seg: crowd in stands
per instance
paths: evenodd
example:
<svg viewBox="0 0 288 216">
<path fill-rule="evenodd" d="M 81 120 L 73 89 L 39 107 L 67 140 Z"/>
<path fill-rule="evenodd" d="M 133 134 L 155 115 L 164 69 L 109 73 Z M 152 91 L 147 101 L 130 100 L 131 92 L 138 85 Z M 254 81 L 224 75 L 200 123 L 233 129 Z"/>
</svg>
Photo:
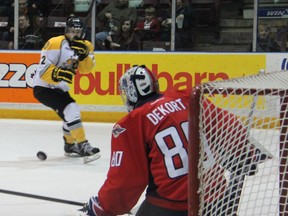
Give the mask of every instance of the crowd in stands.
<svg viewBox="0 0 288 216">
<path fill-rule="evenodd" d="M 19 22 L 18 47 L 20 49 L 40 49 L 43 45 L 43 40 L 39 26 L 40 25 L 39 20 L 43 19 L 49 15 L 49 1 L 25 0 L 19 0 L 19 15 L 18 24 Z M 14 0 L 7 0 L 5 1 L 1 1 L 0 5 L 1 11 L 0 17 L 7 17 L 6 22 L 2 22 L 1 29 L 1 48 L 14 49 L 14 30 L 15 32 L 14 23 Z"/>
<path fill-rule="evenodd" d="M 143 43 L 149 41 L 170 42 L 171 38 L 171 0 L 165 0 L 164 5 L 160 2 L 164 0 L 155 0 L 150 2 L 142 1 L 142 4 L 135 7 L 129 6 L 129 0 L 105 0 L 97 6 L 96 31 L 95 38 L 90 38 L 88 33 L 89 40 L 95 40 L 95 50 L 143 50 Z M 40 49 L 50 37 L 63 34 L 64 26 L 60 25 L 72 14 L 76 14 L 74 10 L 74 0 L 19 0 L 19 32 L 18 49 Z M 186 0 L 176 0 L 176 18 L 177 22 L 175 32 L 175 50 L 193 50 L 193 44 L 194 36 L 193 28 L 197 22 L 197 17 L 194 10 Z M 0 3 L 0 17 L 8 18 L 4 21 L 0 21 L 0 48 L 9 49 L 14 49 L 14 0 L 2 0 Z M 56 26 L 49 26 L 49 17 L 63 17 L 62 22 L 59 21 L 60 28 L 55 29 Z"/>
<path fill-rule="evenodd" d="M 142 7 L 144 14 L 141 14 L 141 10 L 137 10 L 137 8 L 129 6 L 129 0 L 116 0 L 108 4 L 97 16 L 97 24 L 96 45 L 97 43 L 96 49 L 102 50 L 104 49 L 121 50 L 143 50 L 143 42 L 148 41 L 157 41 L 170 42 L 171 38 L 171 1 L 167 1 L 165 5 L 169 7 L 162 8 L 160 4 L 155 4 L 152 2 Z M 193 28 L 197 22 L 197 17 L 194 10 L 188 3 L 184 2 L 186 0 L 176 0 L 176 20 L 182 25 L 176 25 L 175 36 L 175 50 L 193 49 Z M 128 28 L 124 26 L 130 26 Z"/>
<path fill-rule="evenodd" d="M 197 36 L 196 26 L 202 25 L 202 18 L 194 7 L 192 0 L 176 0 L 175 20 L 175 25 L 172 25 L 172 7 L 171 0 L 96 0 L 97 4 L 96 9 L 96 32 L 95 36 L 91 36 L 91 19 L 86 30 L 86 38 L 95 44 L 95 50 L 115 50 L 122 51 L 129 50 L 133 51 L 146 50 L 152 50 L 154 44 L 167 50 L 170 50 L 171 32 L 171 26 L 175 26 L 172 34 L 176 51 L 193 51 L 195 40 Z M 14 43 L 14 34 L 15 30 L 14 25 L 14 0 L 0 0 L 0 49 L 31 49 L 38 50 L 52 37 L 63 34 L 67 18 L 72 15 L 81 16 L 84 20 L 85 14 L 77 13 L 76 6 L 76 0 L 19 0 L 18 33 L 18 47 Z M 287 51 L 288 31 L 288 25 L 277 31 L 277 40 L 276 42 L 269 25 L 262 25 L 258 24 L 258 34 L 256 51 L 261 52 L 283 52 Z"/>
</svg>

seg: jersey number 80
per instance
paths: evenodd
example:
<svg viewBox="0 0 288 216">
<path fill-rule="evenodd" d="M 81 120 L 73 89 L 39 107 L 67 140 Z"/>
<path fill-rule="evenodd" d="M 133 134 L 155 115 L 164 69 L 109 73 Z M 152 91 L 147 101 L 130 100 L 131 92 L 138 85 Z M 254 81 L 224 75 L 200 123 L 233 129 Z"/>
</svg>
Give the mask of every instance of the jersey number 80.
<svg viewBox="0 0 288 216">
<path fill-rule="evenodd" d="M 179 132 L 176 127 L 172 126 L 165 129 L 159 132 L 155 135 L 155 139 L 156 143 L 158 146 L 164 157 L 164 161 L 167 171 L 169 177 L 171 178 L 175 178 L 184 175 L 188 173 L 188 156 L 187 151 L 183 143 L 187 143 L 188 137 L 188 122 L 184 122 L 182 123 L 181 124 L 181 130 L 183 130 Z M 184 142 L 181 138 L 180 133 L 184 133 L 186 139 Z M 178 162 L 177 161 L 178 166 L 176 166 L 176 159 Z"/>
</svg>

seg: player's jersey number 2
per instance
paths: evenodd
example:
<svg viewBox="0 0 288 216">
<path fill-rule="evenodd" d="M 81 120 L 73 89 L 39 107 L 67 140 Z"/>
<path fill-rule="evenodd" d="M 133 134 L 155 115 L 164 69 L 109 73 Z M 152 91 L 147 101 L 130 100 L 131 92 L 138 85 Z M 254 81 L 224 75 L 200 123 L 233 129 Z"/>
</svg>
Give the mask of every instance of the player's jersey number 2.
<svg viewBox="0 0 288 216">
<path fill-rule="evenodd" d="M 172 126 L 165 129 L 159 132 L 155 135 L 155 140 L 164 157 L 164 161 L 168 175 L 171 178 L 175 178 L 184 175 L 188 173 L 188 156 L 187 151 L 185 148 L 184 143 L 187 143 L 188 137 L 188 122 L 184 122 L 182 123 L 181 124 L 181 130 L 183 131 L 178 131 L 176 127 Z M 178 167 L 174 164 L 175 160 L 180 160 L 181 162 L 181 166 L 178 165 Z M 180 134 L 180 133 L 184 134 L 186 139 L 187 140 L 182 140 Z"/>
</svg>

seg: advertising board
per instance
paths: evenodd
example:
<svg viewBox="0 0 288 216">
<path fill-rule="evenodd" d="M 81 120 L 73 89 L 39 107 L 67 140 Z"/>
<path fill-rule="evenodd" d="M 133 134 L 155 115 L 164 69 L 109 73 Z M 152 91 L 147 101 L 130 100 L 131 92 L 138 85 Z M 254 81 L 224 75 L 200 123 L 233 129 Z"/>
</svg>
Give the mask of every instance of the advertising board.
<svg viewBox="0 0 288 216">
<path fill-rule="evenodd" d="M 84 121 L 94 121 L 115 122 L 124 115 L 126 111 L 119 96 L 118 87 L 118 80 L 125 71 L 134 65 L 144 64 L 155 73 L 159 80 L 161 93 L 173 88 L 181 89 L 184 88 L 190 88 L 200 83 L 211 81 L 244 76 L 257 73 L 261 69 L 266 68 L 266 56 L 263 54 L 249 54 L 245 53 L 241 54 L 221 53 L 178 53 L 156 52 L 128 53 L 116 52 L 112 53 L 101 52 L 95 53 L 96 65 L 89 74 L 77 74 L 74 79 L 74 83 L 70 87 L 70 93 L 80 105 Z M 39 61 L 40 52 L 14 52 L 0 52 L 0 72 L 0 108 L 2 111 L 0 117 L 6 117 L 10 118 L 17 117 L 37 119 L 57 119 L 58 117 L 49 109 L 43 106 L 34 98 L 32 89 L 33 85 L 33 77 Z"/>
</svg>

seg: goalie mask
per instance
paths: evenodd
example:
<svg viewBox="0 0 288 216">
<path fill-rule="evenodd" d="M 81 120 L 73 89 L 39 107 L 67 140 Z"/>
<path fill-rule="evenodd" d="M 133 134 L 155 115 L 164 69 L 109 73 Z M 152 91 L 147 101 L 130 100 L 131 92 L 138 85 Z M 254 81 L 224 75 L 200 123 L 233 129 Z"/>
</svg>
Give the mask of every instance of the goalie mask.
<svg viewBox="0 0 288 216">
<path fill-rule="evenodd" d="M 147 68 L 143 65 L 139 66 L 135 66 L 125 72 L 122 76 L 119 81 L 119 85 L 120 93 L 122 100 L 124 104 L 127 108 L 128 112 L 132 111 L 135 107 L 135 106 L 139 101 L 148 97 L 151 95 L 157 94 L 159 92 L 159 88 L 158 81 L 153 73 L 146 69 Z"/>
<path fill-rule="evenodd" d="M 72 40 L 76 37 L 80 38 L 82 35 L 83 28 L 83 24 L 80 18 L 73 16 L 68 19 L 66 23 L 65 34 L 67 38 L 71 41 Z"/>
</svg>

